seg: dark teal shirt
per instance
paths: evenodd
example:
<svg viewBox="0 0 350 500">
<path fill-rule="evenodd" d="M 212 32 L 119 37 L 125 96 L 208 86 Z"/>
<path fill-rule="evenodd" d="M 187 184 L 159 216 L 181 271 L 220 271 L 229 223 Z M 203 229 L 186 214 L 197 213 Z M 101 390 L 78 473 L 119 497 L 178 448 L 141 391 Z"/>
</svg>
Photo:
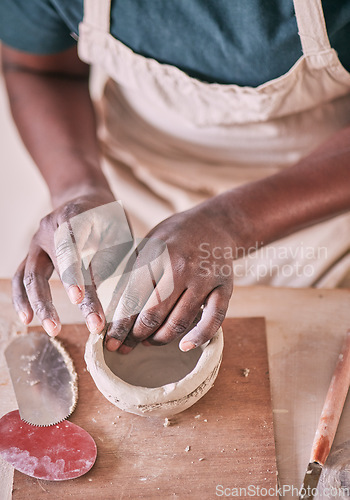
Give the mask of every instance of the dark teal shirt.
<svg viewBox="0 0 350 500">
<path fill-rule="evenodd" d="M 180 68 L 188 74 L 203 81 L 227 84 L 233 83 L 243 86 L 256 86 L 286 73 L 302 54 L 292 0 L 112 0 L 111 19 L 111 34 L 137 53 Z M 20 50 L 38 54 L 49 54 L 65 50 L 76 43 L 70 33 L 78 34 L 78 26 L 83 16 L 83 0 L 0 0 L 0 38 L 6 44 Z M 345 68 L 350 72 L 350 0 L 322 0 L 329 37 L 332 47 L 336 49 Z"/>
</svg>

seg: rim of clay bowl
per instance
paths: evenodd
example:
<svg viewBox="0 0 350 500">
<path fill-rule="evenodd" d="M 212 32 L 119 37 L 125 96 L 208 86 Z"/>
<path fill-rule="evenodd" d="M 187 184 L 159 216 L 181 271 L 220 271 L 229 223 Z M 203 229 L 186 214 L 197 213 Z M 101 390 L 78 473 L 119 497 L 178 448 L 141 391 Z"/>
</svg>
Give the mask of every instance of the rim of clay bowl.
<svg viewBox="0 0 350 500">
<path fill-rule="evenodd" d="M 221 326 L 216 334 L 208 343 L 198 347 L 202 352 L 194 368 L 184 377 L 178 381 L 154 388 L 133 385 L 125 381 L 112 372 L 104 360 L 103 335 L 90 334 L 85 351 L 85 361 L 88 369 L 97 387 L 108 400 L 122 409 L 130 412 L 142 414 L 150 412 L 163 405 L 174 406 L 180 406 L 183 399 L 184 406 L 190 406 L 210 389 L 216 377 L 222 360 L 223 343 L 223 334 Z M 182 411 L 187 408 L 179 408 L 178 412 Z M 172 414 L 177 412 L 174 407 Z"/>
</svg>

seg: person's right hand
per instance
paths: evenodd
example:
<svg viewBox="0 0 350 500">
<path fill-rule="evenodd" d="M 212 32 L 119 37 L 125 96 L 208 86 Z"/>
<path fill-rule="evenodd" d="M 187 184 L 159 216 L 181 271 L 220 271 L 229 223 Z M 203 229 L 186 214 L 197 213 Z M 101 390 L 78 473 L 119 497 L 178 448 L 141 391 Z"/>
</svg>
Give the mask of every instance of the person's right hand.
<svg viewBox="0 0 350 500">
<path fill-rule="evenodd" d="M 55 336 L 60 332 L 61 326 L 57 312 L 52 300 L 49 284 L 49 280 L 55 268 L 58 273 L 72 303 L 79 305 L 90 332 L 100 333 L 105 325 L 104 313 L 96 292 L 98 285 L 113 273 L 132 245 L 132 236 L 122 207 L 107 190 L 96 190 L 88 195 L 79 196 L 61 205 L 41 220 L 40 225 L 31 242 L 28 254 L 15 273 L 12 284 L 13 304 L 23 324 L 30 324 L 35 313 L 48 335 Z"/>
</svg>

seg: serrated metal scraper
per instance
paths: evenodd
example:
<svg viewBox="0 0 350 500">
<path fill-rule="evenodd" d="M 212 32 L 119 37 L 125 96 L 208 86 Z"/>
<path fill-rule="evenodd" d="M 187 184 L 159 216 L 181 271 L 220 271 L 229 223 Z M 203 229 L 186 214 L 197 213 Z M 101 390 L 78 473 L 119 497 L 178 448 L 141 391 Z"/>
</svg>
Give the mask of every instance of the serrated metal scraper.
<svg viewBox="0 0 350 500">
<path fill-rule="evenodd" d="M 33 331 L 29 333 L 20 335 L 13 340 L 5 350 L 5 356 L 19 408 L 21 419 L 28 423 L 39 426 L 48 426 L 56 424 L 67 418 L 74 410 L 77 400 L 77 376 L 71 359 L 61 343 L 42 332 Z"/>
</svg>

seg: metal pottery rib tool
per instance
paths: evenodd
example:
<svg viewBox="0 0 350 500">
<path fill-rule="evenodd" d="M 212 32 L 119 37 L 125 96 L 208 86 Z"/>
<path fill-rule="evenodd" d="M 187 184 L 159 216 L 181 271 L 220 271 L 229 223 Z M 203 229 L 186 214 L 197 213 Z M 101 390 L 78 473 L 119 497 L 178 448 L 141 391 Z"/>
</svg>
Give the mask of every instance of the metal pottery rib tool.
<svg viewBox="0 0 350 500">
<path fill-rule="evenodd" d="M 32 332 L 17 336 L 4 351 L 18 405 L 21 419 L 28 423 L 39 426 L 48 426 L 56 424 L 67 418 L 74 411 L 77 401 L 77 376 L 71 359 L 61 343 L 42 332 Z"/>
<path fill-rule="evenodd" d="M 350 384 L 350 330 L 348 330 L 342 349 L 337 362 L 322 411 L 313 443 L 310 460 L 299 495 L 299 500 L 313 500 L 316 494 L 316 490 L 322 470 L 331 449 L 344 405 Z"/>
</svg>

